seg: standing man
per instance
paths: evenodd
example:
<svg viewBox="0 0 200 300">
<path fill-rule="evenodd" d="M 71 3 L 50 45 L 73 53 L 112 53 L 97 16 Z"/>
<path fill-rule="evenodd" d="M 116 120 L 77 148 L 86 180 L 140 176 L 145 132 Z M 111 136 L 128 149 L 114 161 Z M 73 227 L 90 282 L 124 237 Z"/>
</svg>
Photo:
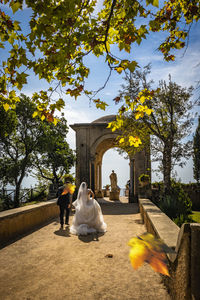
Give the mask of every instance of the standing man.
<svg viewBox="0 0 200 300">
<path fill-rule="evenodd" d="M 69 180 L 66 177 L 64 186 L 62 186 L 58 189 L 57 194 L 58 199 L 57 202 L 58 207 L 59 205 L 60 211 L 60 225 L 61 225 L 60 229 L 63 229 L 64 221 L 64 212 L 65 214 L 65 224 L 68 225 L 69 225 L 69 218 L 70 210 L 72 202 L 72 196 L 73 192 L 71 188 L 70 189 L 71 184 Z"/>
</svg>

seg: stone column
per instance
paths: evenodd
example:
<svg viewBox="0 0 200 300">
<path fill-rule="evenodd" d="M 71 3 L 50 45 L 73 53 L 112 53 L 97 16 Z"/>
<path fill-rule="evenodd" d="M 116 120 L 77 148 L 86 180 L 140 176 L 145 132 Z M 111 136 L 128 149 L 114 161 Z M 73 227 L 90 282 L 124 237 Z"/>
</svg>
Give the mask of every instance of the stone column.
<svg viewBox="0 0 200 300">
<path fill-rule="evenodd" d="M 95 191 L 95 168 L 93 160 L 90 165 L 90 186 L 93 191 Z"/>
<path fill-rule="evenodd" d="M 102 188 L 102 173 L 101 172 L 102 168 L 101 167 L 103 166 L 99 165 L 99 189 L 101 192 Z"/>
<path fill-rule="evenodd" d="M 134 175 L 135 171 L 134 164 L 134 159 L 132 158 L 130 158 L 130 164 L 129 162 L 130 168 L 130 180 L 129 195 L 129 203 L 133 203 L 134 201 L 134 187 L 135 183 L 134 181 L 135 177 Z"/>
<path fill-rule="evenodd" d="M 135 157 L 135 171 L 134 188 L 134 193 L 135 199 L 138 199 L 139 187 L 139 176 L 144 173 L 146 173 L 146 162 L 145 151 L 143 150 L 140 152 L 136 153 Z"/>
<path fill-rule="evenodd" d="M 103 196 L 102 190 L 101 187 L 102 182 L 101 184 L 102 179 L 100 178 L 102 178 L 101 173 L 101 164 L 98 164 L 97 167 L 97 177 L 98 175 L 97 180 L 97 188 L 96 197 L 98 198 L 102 198 Z"/>
<path fill-rule="evenodd" d="M 96 168 L 96 189 L 98 192 L 99 188 L 99 166 L 97 163 Z"/>
</svg>

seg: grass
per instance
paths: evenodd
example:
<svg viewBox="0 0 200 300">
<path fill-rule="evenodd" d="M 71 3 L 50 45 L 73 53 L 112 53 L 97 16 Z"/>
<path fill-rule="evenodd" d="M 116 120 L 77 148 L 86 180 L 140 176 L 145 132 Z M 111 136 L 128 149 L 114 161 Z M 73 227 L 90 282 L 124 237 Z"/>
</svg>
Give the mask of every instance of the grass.
<svg viewBox="0 0 200 300">
<path fill-rule="evenodd" d="M 193 212 L 190 216 L 194 222 L 200 223 L 200 211 L 193 211 Z"/>
</svg>

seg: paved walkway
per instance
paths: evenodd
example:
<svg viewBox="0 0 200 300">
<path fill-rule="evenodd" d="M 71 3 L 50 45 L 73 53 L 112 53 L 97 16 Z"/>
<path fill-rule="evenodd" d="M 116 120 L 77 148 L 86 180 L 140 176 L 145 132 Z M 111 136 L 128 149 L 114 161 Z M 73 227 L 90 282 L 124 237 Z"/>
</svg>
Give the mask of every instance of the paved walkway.
<svg viewBox="0 0 200 300">
<path fill-rule="evenodd" d="M 37 299 L 46 300 L 104 300 L 126 300 L 130 299 L 135 300 L 169 300 L 170 298 L 161 282 L 161 278 L 159 274 L 154 272 L 147 263 L 137 271 L 132 268 L 128 258 L 129 248 L 127 243 L 131 237 L 141 234 L 146 230 L 141 222 L 137 204 L 117 203 L 110 203 L 108 199 L 99 201 L 104 203 L 101 204 L 105 221 L 108 226 L 108 230 L 104 235 L 94 236 L 90 235 L 85 237 L 70 236 L 68 228 L 60 232 L 58 220 L 55 220 L 45 226 L 0 250 L 0 299 L 5 300 L 9 299 L 16 300 L 33 300 Z M 122 202 L 126 202 L 124 197 Z M 72 221 L 72 215 L 69 220 Z"/>
</svg>

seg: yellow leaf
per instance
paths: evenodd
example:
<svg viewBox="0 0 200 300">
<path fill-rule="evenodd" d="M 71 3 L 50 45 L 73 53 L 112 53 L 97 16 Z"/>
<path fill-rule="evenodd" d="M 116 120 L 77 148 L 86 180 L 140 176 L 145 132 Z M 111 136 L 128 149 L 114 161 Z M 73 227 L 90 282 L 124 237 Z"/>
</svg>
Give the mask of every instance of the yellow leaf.
<svg viewBox="0 0 200 300">
<path fill-rule="evenodd" d="M 156 238 L 151 234 L 147 233 L 135 238 L 137 237 L 130 239 L 131 240 L 127 244 L 133 248 L 130 249 L 129 256 L 132 265 L 134 269 L 137 269 L 145 262 L 149 263 L 153 270 L 157 272 L 161 273 L 165 275 L 170 276 L 168 271 L 167 264 L 166 256 L 164 252 L 164 248 L 168 248 L 167 247 L 161 240 Z"/>
<path fill-rule="evenodd" d="M 136 120 L 140 118 L 141 116 L 141 119 L 144 115 L 144 113 L 142 112 L 138 112 L 135 114 L 135 118 Z"/>
<path fill-rule="evenodd" d="M 120 75 L 121 73 L 124 69 L 121 67 L 116 67 L 115 69 Z"/>
<path fill-rule="evenodd" d="M 54 118 L 53 124 L 56 126 L 58 122 L 58 119 L 56 118 Z"/>
<path fill-rule="evenodd" d="M 131 136 L 129 138 L 129 142 L 130 146 L 139 147 L 140 144 L 142 144 L 141 139 L 139 137 L 135 137 Z"/>
<path fill-rule="evenodd" d="M 134 110 L 134 106 L 135 106 L 134 102 L 131 102 L 130 105 L 131 110 L 133 111 Z"/>
<path fill-rule="evenodd" d="M 45 118 L 45 116 L 43 114 L 41 117 L 42 122 Z"/>
<path fill-rule="evenodd" d="M 145 112 L 149 115 L 154 111 L 151 109 L 147 109 Z"/>
<path fill-rule="evenodd" d="M 140 99 L 140 102 L 143 104 L 145 101 L 146 100 L 144 96 L 143 95 Z"/>
<path fill-rule="evenodd" d="M 141 140 L 140 139 L 136 141 L 135 140 L 134 147 L 137 147 L 135 148 L 139 147 L 140 144 L 142 144 Z"/>
<path fill-rule="evenodd" d="M 119 141 L 120 144 L 124 142 L 124 138 L 121 138 Z"/>
<path fill-rule="evenodd" d="M 145 261 L 148 257 L 148 253 L 147 249 L 145 245 L 140 243 L 138 243 L 132 248 L 131 249 L 129 253 L 129 257 L 131 262 L 131 264 L 135 270 L 139 268 Z"/>
<path fill-rule="evenodd" d="M 34 118 L 38 115 L 38 112 L 36 110 L 32 115 L 33 119 Z"/>
<path fill-rule="evenodd" d="M 112 132 L 116 131 L 117 128 L 115 126 L 112 128 Z"/>
<path fill-rule="evenodd" d="M 7 112 L 10 107 L 6 102 L 4 105 L 3 103 L 3 106 L 6 112 Z"/>
</svg>

